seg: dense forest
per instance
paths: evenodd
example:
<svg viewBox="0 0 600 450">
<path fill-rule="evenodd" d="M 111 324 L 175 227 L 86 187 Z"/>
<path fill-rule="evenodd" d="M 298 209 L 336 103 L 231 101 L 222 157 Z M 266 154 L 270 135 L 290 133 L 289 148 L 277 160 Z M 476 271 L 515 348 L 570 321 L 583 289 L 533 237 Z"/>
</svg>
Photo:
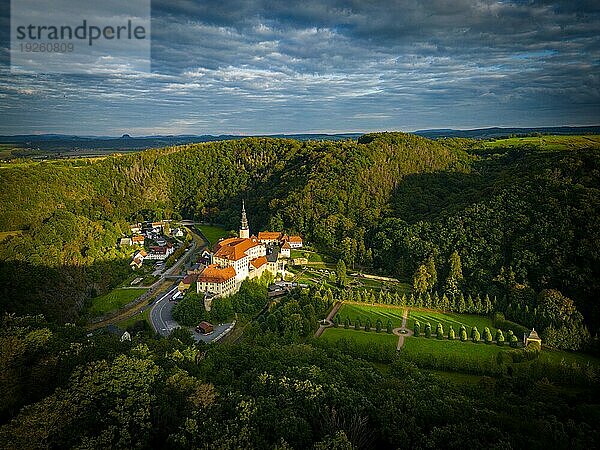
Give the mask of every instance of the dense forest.
<svg viewBox="0 0 600 450">
<path fill-rule="evenodd" d="M 441 290 L 450 269 L 450 254 L 460 255 L 463 276 L 459 288 L 467 294 L 492 296 L 505 308 L 536 309 L 535 295 L 545 289 L 556 289 L 573 300 L 594 335 L 600 323 L 600 310 L 595 298 L 600 278 L 600 223 L 599 166 L 600 150 L 592 141 L 589 148 L 550 150 L 530 147 L 483 149 L 477 141 L 462 139 L 433 140 L 402 133 L 365 134 L 357 141 L 331 142 L 257 138 L 179 146 L 114 157 L 5 164 L 0 171 L 1 191 L 0 231 L 24 230 L 23 234 L 7 238 L 0 244 L 3 308 L 10 311 L 39 311 L 64 320 L 75 319 L 86 299 L 80 292 L 103 292 L 113 277 L 97 277 L 98 272 L 117 274 L 126 269 L 124 255 L 116 255 L 112 244 L 128 220 L 181 217 L 223 224 L 234 230 L 237 225 L 241 200 L 245 198 L 252 229 L 284 229 L 302 234 L 314 246 L 354 268 L 367 267 L 408 280 L 423 263 L 433 259 L 439 281 L 432 289 Z M 37 294 L 35 285 L 22 290 L 7 280 L 16 279 L 26 281 L 33 267 L 47 279 L 45 292 Z M 58 313 L 53 306 L 62 291 L 72 286 L 77 292 Z M 43 228 L 63 228 L 62 235 L 56 236 Z"/>
<path fill-rule="evenodd" d="M 475 140 L 453 139 L 432 140 L 401 133 L 366 134 L 357 141 L 324 142 L 258 138 L 180 146 L 106 158 L 36 162 L 16 161 L 0 166 L 0 237 L 0 418 L 0 448 L 266 448 L 270 449 L 473 448 L 598 448 L 598 369 L 594 364 L 539 358 L 539 351 L 506 346 L 493 361 L 466 364 L 459 356 L 442 361 L 433 357 L 416 363 L 393 346 L 342 339 L 333 343 L 312 336 L 335 301 L 427 308 L 493 317 L 493 327 L 521 332 L 534 325 L 554 348 L 595 350 L 591 344 L 600 324 L 597 298 L 600 263 L 599 147 L 553 150 L 525 146 L 487 149 Z M 241 340 L 210 345 L 195 342 L 188 329 L 177 328 L 168 338 L 158 338 L 144 321 L 132 325 L 132 342 L 106 332 L 90 336 L 84 326 L 88 299 L 107 291 L 128 276 L 131 249 L 116 247 L 118 238 L 129 232 L 128 223 L 142 219 L 189 218 L 237 228 L 241 199 L 245 200 L 252 230 L 277 229 L 300 233 L 310 245 L 337 261 L 335 289 L 296 290 L 266 307 L 268 279 L 244 283 L 237 295 L 215 300 L 212 311 L 204 311 L 202 295 L 188 295 L 172 311 L 179 323 L 194 326 L 199 318 L 220 322 L 235 316 L 245 322 Z M 381 272 L 411 283 L 412 290 L 347 290 L 346 267 L 351 271 Z M 373 322 L 371 334 L 390 334 L 391 324 Z M 337 327 L 358 327 L 355 317 L 335 318 Z M 447 379 L 434 371 L 452 371 L 462 363 L 463 374 Z"/>
</svg>

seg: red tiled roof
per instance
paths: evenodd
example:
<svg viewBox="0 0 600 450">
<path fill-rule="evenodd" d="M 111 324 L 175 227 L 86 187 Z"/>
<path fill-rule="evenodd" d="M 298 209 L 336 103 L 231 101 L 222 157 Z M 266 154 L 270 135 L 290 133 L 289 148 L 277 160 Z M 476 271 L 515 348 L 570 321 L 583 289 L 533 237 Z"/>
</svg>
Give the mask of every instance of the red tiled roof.
<svg viewBox="0 0 600 450">
<path fill-rule="evenodd" d="M 297 235 L 292 235 L 294 236 L 289 236 L 289 242 L 296 243 L 302 243 L 302 239 L 301 237 Z"/>
<path fill-rule="evenodd" d="M 224 268 L 220 268 L 217 264 L 213 264 L 206 267 L 201 273 L 198 277 L 197 282 L 217 283 L 221 283 L 227 281 L 232 278 L 236 275 L 235 269 L 231 265 Z"/>
<path fill-rule="evenodd" d="M 286 241 L 282 246 L 281 248 L 284 249 L 291 249 L 291 247 L 288 241 Z"/>
<path fill-rule="evenodd" d="M 258 239 L 261 240 L 279 240 L 281 237 L 282 233 L 280 232 L 269 232 L 263 231 L 265 232 L 259 232 L 258 235 Z"/>
<path fill-rule="evenodd" d="M 257 258 L 256 258 L 250 262 L 254 267 L 258 269 L 260 267 L 268 262 L 266 258 L 267 257 L 262 256 Z"/>
<path fill-rule="evenodd" d="M 214 256 L 234 261 L 236 261 L 248 255 L 245 253 L 250 249 L 260 244 L 252 239 L 236 238 L 228 238 L 217 243 L 214 249 Z"/>
<path fill-rule="evenodd" d="M 137 236 L 133 236 L 132 239 L 133 242 L 143 242 L 145 240 L 143 236 L 139 235 L 135 235 Z"/>
</svg>

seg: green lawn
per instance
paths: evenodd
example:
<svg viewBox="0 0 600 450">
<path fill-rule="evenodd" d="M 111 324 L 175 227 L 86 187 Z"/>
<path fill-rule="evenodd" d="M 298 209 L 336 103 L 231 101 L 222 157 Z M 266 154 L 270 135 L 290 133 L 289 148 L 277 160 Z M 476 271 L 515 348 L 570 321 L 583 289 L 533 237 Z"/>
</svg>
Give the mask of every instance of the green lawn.
<svg viewBox="0 0 600 450">
<path fill-rule="evenodd" d="M 481 334 L 485 327 L 489 327 L 494 337 L 496 329 L 493 326 L 492 320 L 484 316 L 468 314 L 462 314 L 446 312 L 437 312 L 422 310 L 416 310 L 410 309 L 407 326 L 411 331 L 414 327 L 415 320 L 419 320 L 421 327 L 423 333 L 426 322 L 430 322 L 434 334 L 438 323 L 442 323 L 445 336 L 451 324 L 457 336 L 461 325 L 465 326 L 470 337 L 470 332 L 472 327 L 476 326 Z"/>
<path fill-rule="evenodd" d="M 215 244 L 219 239 L 227 237 L 229 235 L 229 231 L 222 227 L 213 225 L 197 225 L 196 228 L 200 230 L 206 238 L 210 241 L 210 245 Z"/>
<path fill-rule="evenodd" d="M 146 310 L 137 313 L 129 318 L 122 321 L 116 323 L 116 325 L 123 329 L 127 329 L 129 327 L 133 325 L 138 321 L 143 320 L 147 321 L 149 324 L 149 316 L 151 309 L 149 306 Z"/>
<path fill-rule="evenodd" d="M 140 288 L 138 289 L 116 289 L 104 295 L 92 299 L 92 304 L 89 309 L 90 314 L 93 316 L 99 316 L 120 308 L 127 304 L 139 296 L 148 289 Z"/>
<path fill-rule="evenodd" d="M 507 346 L 500 347 L 494 344 L 463 342 L 456 340 L 451 341 L 447 340 L 438 340 L 434 338 L 414 337 L 407 337 L 401 350 L 401 355 L 419 365 L 423 365 L 426 367 L 446 370 L 450 369 L 461 371 L 470 372 L 471 367 L 479 369 L 486 368 L 492 373 L 497 369 L 496 356 L 501 351 L 511 349 Z"/>
<path fill-rule="evenodd" d="M 361 321 L 361 325 L 364 325 L 367 318 L 371 319 L 370 320 L 373 328 L 379 318 L 381 321 L 385 330 L 388 320 L 391 320 L 394 328 L 401 326 L 402 320 L 402 316 L 404 308 L 384 306 L 377 306 L 357 304 L 343 304 L 338 313 L 341 319 L 342 325 L 346 317 L 348 317 L 353 325 L 358 316 Z"/>
<path fill-rule="evenodd" d="M 343 338 L 351 339 L 359 343 L 377 343 L 391 346 L 391 347 L 396 348 L 398 337 L 392 334 L 388 334 L 383 329 L 379 334 L 373 330 L 369 332 L 355 330 L 351 328 L 347 329 L 341 327 L 337 328 L 327 328 L 320 337 L 329 342 L 335 342 Z"/>
<path fill-rule="evenodd" d="M 588 147 L 597 149 L 600 148 L 600 136 L 596 135 L 573 136 L 553 135 L 533 137 L 519 137 L 486 141 L 482 142 L 482 147 L 486 149 L 495 148 L 515 148 L 527 146 L 531 146 L 540 147 L 545 150 L 563 150 L 576 149 Z"/>
</svg>

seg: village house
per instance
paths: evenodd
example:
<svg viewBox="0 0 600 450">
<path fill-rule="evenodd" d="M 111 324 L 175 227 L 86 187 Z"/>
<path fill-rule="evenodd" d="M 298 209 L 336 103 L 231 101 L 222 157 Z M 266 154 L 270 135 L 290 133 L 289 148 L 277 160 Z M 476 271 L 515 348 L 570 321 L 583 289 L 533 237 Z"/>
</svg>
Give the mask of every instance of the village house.
<svg viewBox="0 0 600 450">
<path fill-rule="evenodd" d="M 144 260 L 148 255 L 145 250 L 138 250 L 134 255 L 131 262 L 130 261 L 130 266 L 135 270 L 141 268 Z"/>
<path fill-rule="evenodd" d="M 198 276 L 198 274 L 190 274 L 188 273 L 180 282 L 178 286 L 178 291 L 183 292 L 190 288 L 193 284 L 197 282 Z"/>
<path fill-rule="evenodd" d="M 280 251 L 281 257 L 290 258 L 291 254 L 291 247 L 288 241 L 286 241 L 281 247 L 281 253 Z"/>
<path fill-rule="evenodd" d="M 149 248 L 150 252 L 146 258 L 146 259 L 157 260 L 164 260 L 168 258 L 174 251 L 174 249 L 171 243 L 168 243 L 164 246 L 152 246 Z"/>
<path fill-rule="evenodd" d="M 140 235 L 133 235 L 131 239 L 133 245 L 138 245 L 143 246 L 145 241 L 145 240 L 144 236 Z"/>
</svg>

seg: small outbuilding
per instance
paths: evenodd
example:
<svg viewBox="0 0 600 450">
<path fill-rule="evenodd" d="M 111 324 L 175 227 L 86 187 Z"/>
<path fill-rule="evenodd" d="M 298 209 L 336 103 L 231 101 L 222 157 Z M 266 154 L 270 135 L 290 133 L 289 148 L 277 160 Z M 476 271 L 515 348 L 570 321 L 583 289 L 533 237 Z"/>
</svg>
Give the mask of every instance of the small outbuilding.
<svg viewBox="0 0 600 450">
<path fill-rule="evenodd" d="M 196 328 L 196 332 L 198 332 L 203 334 L 207 334 L 213 332 L 214 328 L 212 324 L 206 321 L 202 321 Z"/>
<path fill-rule="evenodd" d="M 528 336 L 526 332 L 523 338 L 523 342 L 525 346 L 532 342 L 537 342 L 541 347 L 542 341 L 538 334 L 533 327 L 531 331 Z"/>
</svg>

